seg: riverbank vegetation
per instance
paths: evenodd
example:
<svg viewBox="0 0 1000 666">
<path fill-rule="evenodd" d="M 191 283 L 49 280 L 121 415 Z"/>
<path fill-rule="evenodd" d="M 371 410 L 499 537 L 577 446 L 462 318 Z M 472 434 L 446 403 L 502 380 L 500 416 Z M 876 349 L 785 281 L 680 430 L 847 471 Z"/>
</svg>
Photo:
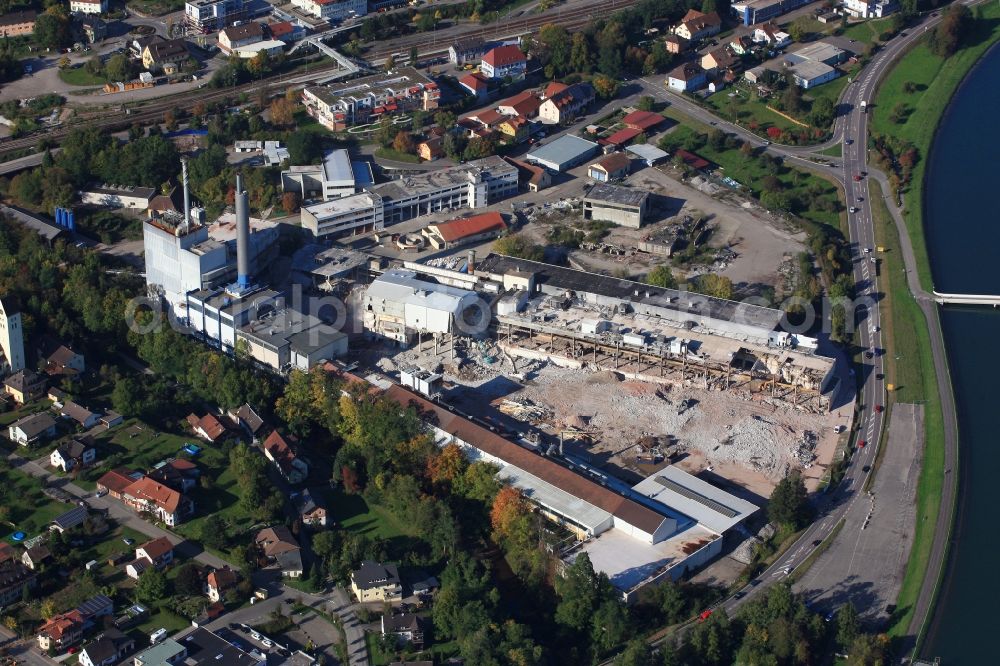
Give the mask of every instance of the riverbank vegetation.
<svg viewBox="0 0 1000 666">
<path fill-rule="evenodd" d="M 938 123 L 952 97 L 965 76 L 989 47 L 1000 39 L 1000 4 L 988 4 L 972 9 L 971 19 L 959 30 L 960 41 L 951 56 L 935 54 L 949 52 L 952 41 L 949 33 L 928 32 L 929 36 L 901 58 L 880 86 L 873 110 L 870 147 L 879 147 L 880 159 L 873 156 L 873 160 L 889 167 L 890 179 L 895 175 L 896 193 L 905 203 L 904 216 L 917 260 L 919 276 L 924 290 L 932 290 L 931 273 L 925 246 L 922 205 L 923 185 L 927 159 Z M 908 168 L 898 159 L 912 148 L 913 165 Z"/>
<path fill-rule="evenodd" d="M 944 424 L 932 355 L 930 338 L 923 313 L 907 286 L 899 236 L 884 200 L 880 186 L 872 180 L 870 196 L 872 207 L 876 244 L 885 250 L 880 256 L 880 281 L 886 296 L 886 317 L 882 318 L 884 336 L 891 353 L 886 356 L 886 381 L 895 388 L 887 395 L 890 405 L 898 403 L 915 403 L 924 405 L 924 438 L 923 457 L 918 485 L 914 538 L 903 582 L 896 603 L 898 610 L 892 617 L 888 632 L 893 638 L 906 635 L 927 569 L 941 500 L 944 459 Z"/>
</svg>

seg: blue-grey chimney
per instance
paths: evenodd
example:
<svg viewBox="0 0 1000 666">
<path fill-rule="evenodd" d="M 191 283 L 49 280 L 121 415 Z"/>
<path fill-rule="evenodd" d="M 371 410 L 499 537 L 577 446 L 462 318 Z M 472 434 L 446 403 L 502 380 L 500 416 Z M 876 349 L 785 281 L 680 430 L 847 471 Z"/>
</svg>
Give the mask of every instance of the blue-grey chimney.
<svg viewBox="0 0 1000 666">
<path fill-rule="evenodd" d="M 248 194 L 244 189 L 242 175 L 238 174 L 236 184 L 235 208 L 237 240 L 237 285 L 240 289 L 250 287 L 251 279 L 249 265 L 249 209 Z"/>
</svg>

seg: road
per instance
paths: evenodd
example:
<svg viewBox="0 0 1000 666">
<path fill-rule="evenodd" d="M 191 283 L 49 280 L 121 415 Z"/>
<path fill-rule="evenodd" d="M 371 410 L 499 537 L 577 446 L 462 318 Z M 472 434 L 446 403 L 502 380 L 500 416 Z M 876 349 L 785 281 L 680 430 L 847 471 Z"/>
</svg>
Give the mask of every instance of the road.
<svg viewBox="0 0 1000 666">
<path fill-rule="evenodd" d="M 120 502 L 108 496 L 98 498 L 63 477 L 58 477 L 39 464 L 13 453 L 8 456 L 10 464 L 25 473 L 43 480 L 49 485 L 57 486 L 79 499 L 85 499 L 93 509 L 106 510 L 109 516 L 121 524 L 152 538 L 165 537 L 170 540 L 179 556 L 215 568 L 229 567 L 235 569 L 241 568 L 232 564 L 173 533 L 143 519 Z M 325 595 L 309 594 L 283 585 L 265 570 L 254 574 L 255 585 L 268 587 L 274 599 L 302 599 L 305 604 L 315 607 L 325 605 L 322 610 L 339 616 L 343 622 L 344 630 L 349 652 L 349 665 L 354 666 L 367 666 L 368 660 L 363 631 L 355 613 L 356 608 L 343 588 L 335 587 Z M 29 649 L 22 654 L 31 666 L 52 666 L 52 662 L 37 652 Z M 322 632 L 316 627 L 317 634 L 326 645 L 332 642 L 332 634 Z M 242 620 L 229 619 L 234 614 L 228 614 L 216 623 L 225 623 Z"/>
<path fill-rule="evenodd" d="M 857 449 L 839 487 L 817 499 L 818 519 L 772 565 L 743 590 L 716 606 L 732 614 L 770 585 L 784 579 L 800 566 L 843 520 L 843 526 L 830 546 L 840 549 L 844 543 L 859 543 L 868 511 L 857 508 L 871 501 L 862 491 L 873 471 L 885 423 L 885 412 L 874 407 L 883 403 L 886 395 L 884 353 L 878 302 L 881 293 L 877 268 L 866 250 L 876 247 L 868 182 L 870 177 L 878 180 L 900 237 L 908 287 L 923 312 L 931 338 L 931 347 L 945 424 L 945 477 L 932 551 L 902 652 L 911 653 L 933 610 L 934 593 L 945 562 L 954 507 L 957 478 L 954 472 L 958 441 L 954 401 L 946 355 L 935 302 L 919 283 L 916 260 L 900 207 L 892 200 L 886 174 L 876 171 L 869 173 L 867 156 L 868 116 L 861 109 L 861 101 L 874 101 L 881 80 L 905 51 L 942 18 L 926 16 L 882 48 L 841 95 L 832 138 L 823 144 L 805 147 L 774 145 L 666 89 L 662 84 L 643 78 L 643 82 L 654 95 L 699 120 L 741 137 L 756 147 L 781 156 L 793 164 L 806 165 L 831 177 L 842 185 L 847 204 L 858 209 L 847 217 L 853 258 L 852 270 L 858 296 L 869 298 L 873 306 L 859 313 L 859 345 L 873 354 L 864 360 L 859 379 L 858 440 L 866 440 L 866 447 Z M 839 142 L 843 145 L 841 160 L 816 153 Z M 900 544 L 886 541 L 884 557 L 893 558 Z M 814 592 L 819 596 L 832 595 L 831 586 Z M 963 4 L 974 5 L 982 0 L 962 0 Z M 872 600 L 888 598 L 882 592 Z"/>
</svg>

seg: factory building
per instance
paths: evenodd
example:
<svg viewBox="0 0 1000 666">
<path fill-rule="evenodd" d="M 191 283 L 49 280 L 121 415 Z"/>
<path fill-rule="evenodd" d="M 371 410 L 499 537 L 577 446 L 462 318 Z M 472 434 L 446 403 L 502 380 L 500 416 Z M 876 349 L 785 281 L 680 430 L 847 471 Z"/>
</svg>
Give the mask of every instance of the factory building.
<svg viewBox="0 0 1000 666">
<path fill-rule="evenodd" d="M 327 152 L 321 165 L 292 166 L 281 173 L 282 188 L 284 192 L 297 192 L 303 201 L 319 199 L 325 201 L 354 194 L 373 183 L 373 177 L 370 165 L 363 161 L 352 161 L 346 149 L 336 149 Z"/>
<path fill-rule="evenodd" d="M 0 351 L 4 357 L 0 361 L 0 374 L 4 375 L 26 369 L 23 341 L 23 331 L 20 313 L 12 308 L 9 302 L 6 306 L 0 301 Z"/>
<path fill-rule="evenodd" d="M 303 89 L 302 99 L 308 113 L 331 131 L 341 131 L 352 125 L 377 122 L 384 116 L 420 109 L 428 112 L 437 108 L 440 95 L 438 85 L 412 67 L 402 67 L 390 72 L 357 79 L 331 87 L 309 86 Z"/>
<path fill-rule="evenodd" d="M 527 161 L 537 164 L 556 172 L 562 172 L 581 164 L 599 151 L 599 147 L 596 143 L 571 134 L 566 134 L 551 142 L 528 153 L 526 157 Z"/>
<path fill-rule="evenodd" d="M 319 362 L 344 356 L 348 350 L 348 336 L 312 315 L 299 312 L 290 308 L 268 311 L 268 313 L 242 326 L 236 333 L 237 344 L 244 341 L 249 355 L 258 362 L 276 371 L 283 372 L 292 369 L 307 371 Z"/>
<path fill-rule="evenodd" d="M 480 209 L 498 200 L 515 194 L 518 190 L 518 169 L 501 158 L 490 156 L 467 164 L 408 176 L 401 179 L 370 187 L 369 191 L 302 207 L 302 225 L 316 237 L 328 236 L 332 238 L 381 231 L 384 226 L 435 212 L 465 208 Z"/>
<path fill-rule="evenodd" d="M 593 185 L 583 198 L 583 216 L 585 220 L 604 221 L 631 228 L 640 228 L 647 212 L 649 193 L 645 191 L 604 183 Z"/>
<path fill-rule="evenodd" d="M 414 339 L 426 334 L 437 336 L 472 331 L 482 318 L 489 316 L 489 309 L 475 292 L 437 282 L 426 276 L 419 276 L 415 271 L 407 269 L 391 269 L 379 276 L 366 290 L 363 302 L 363 328 L 375 336 L 391 340 L 402 345 L 409 345 Z"/>
<path fill-rule="evenodd" d="M 582 552 L 588 552 L 596 570 L 605 572 L 626 602 L 634 601 L 642 587 L 668 578 L 675 579 L 707 563 L 721 552 L 723 535 L 757 511 L 757 506 L 733 496 L 678 469 L 668 467 L 632 489 L 594 469 L 569 466 L 505 438 L 446 407 L 426 399 L 395 383 L 386 390 L 385 396 L 404 407 L 416 407 L 439 446 L 456 445 L 472 460 L 494 463 L 499 469 L 498 476 L 522 491 L 544 516 L 575 534 L 579 542 L 563 556 L 570 562 Z"/>
<path fill-rule="evenodd" d="M 828 410 L 837 386 L 834 359 L 816 353 L 817 340 L 781 330 L 782 311 L 729 301 L 492 253 L 475 267 L 475 276 L 498 283 L 510 293 L 499 299 L 495 319 L 498 342 L 509 354 L 550 359 L 579 368 L 585 363 L 647 381 L 677 384 L 695 382 L 706 388 L 746 390 L 819 412 Z"/>
</svg>

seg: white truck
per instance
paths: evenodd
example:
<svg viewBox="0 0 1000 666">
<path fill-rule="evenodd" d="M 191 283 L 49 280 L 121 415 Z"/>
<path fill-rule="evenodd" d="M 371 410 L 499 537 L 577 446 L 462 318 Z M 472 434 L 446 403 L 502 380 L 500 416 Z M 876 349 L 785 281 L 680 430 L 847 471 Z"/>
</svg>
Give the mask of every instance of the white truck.
<svg viewBox="0 0 1000 666">
<path fill-rule="evenodd" d="M 860 103 L 860 109 L 862 113 L 866 113 L 867 111 L 867 101 L 863 99 Z"/>
</svg>

